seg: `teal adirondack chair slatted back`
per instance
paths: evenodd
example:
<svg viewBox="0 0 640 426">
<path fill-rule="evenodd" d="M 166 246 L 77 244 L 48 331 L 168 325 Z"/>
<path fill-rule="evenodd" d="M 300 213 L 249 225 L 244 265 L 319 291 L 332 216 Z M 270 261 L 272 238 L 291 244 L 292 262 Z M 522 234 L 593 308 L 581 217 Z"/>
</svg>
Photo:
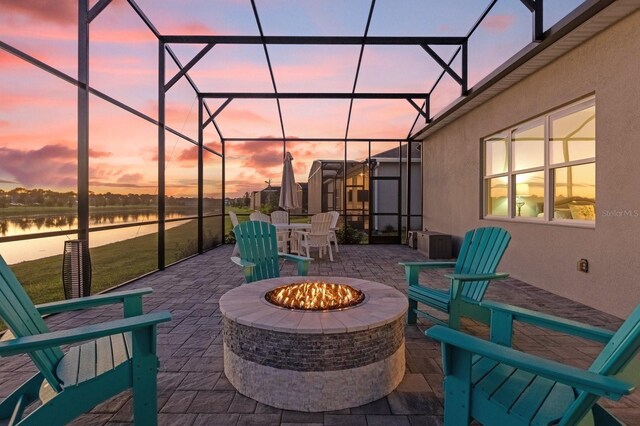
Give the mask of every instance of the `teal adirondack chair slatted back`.
<svg viewBox="0 0 640 426">
<path fill-rule="evenodd" d="M 613 375 L 630 382 L 636 385 L 640 385 L 640 362 L 636 356 L 640 348 L 640 305 L 638 305 L 610 340 L 592 364 L 589 370 L 596 373 L 606 375 Z"/>
<path fill-rule="evenodd" d="M 276 229 L 275 225 L 260 221 L 248 221 L 239 224 L 234 228 L 234 232 L 239 249 L 241 259 L 255 264 L 251 281 L 255 281 L 272 278 L 280 277 L 279 270 Z"/>
<path fill-rule="evenodd" d="M 505 252 L 511 238 L 510 234 L 505 229 L 494 227 L 486 227 L 468 231 L 465 236 L 454 270 L 455 274 L 483 274 L 494 273 L 502 257 Z M 462 296 L 478 301 L 482 299 L 487 289 L 489 281 L 474 281 L 466 284 L 462 291 Z"/>
<path fill-rule="evenodd" d="M 589 371 L 603 375 L 616 377 L 635 386 L 640 385 L 640 361 L 637 356 L 640 346 L 640 306 L 639 304 L 609 341 L 591 365 Z M 591 409 L 594 404 L 598 405 L 596 396 L 583 392 L 579 393 L 574 401 L 564 414 L 561 424 L 574 424 L 584 416 L 586 411 Z M 613 421 L 607 422 L 603 419 L 603 424 L 620 424 Z M 588 418 L 585 424 L 591 424 L 592 419 Z"/>
<path fill-rule="evenodd" d="M 2 257 L 0 255 L 0 315 L 5 323 L 16 337 L 24 337 L 49 332 L 48 328 L 37 310 L 19 282 Z M 40 350 L 29 353 L 30 357 L 54 390 L 61 390 L 60 384 L 55 374 L 55 369 L 63 355 L 59 347 L 50 349 Z"/>
</svg>

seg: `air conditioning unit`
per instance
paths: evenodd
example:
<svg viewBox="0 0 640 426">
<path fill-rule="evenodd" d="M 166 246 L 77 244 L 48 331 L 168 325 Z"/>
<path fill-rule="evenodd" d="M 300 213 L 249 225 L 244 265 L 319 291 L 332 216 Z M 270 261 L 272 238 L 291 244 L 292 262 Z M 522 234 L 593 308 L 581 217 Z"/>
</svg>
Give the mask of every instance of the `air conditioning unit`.
<svg viewBox="0 0 640 426">
<path fill-rule="evenodd" d="M 410 248 L 417 249 L 417 237 L 418 231 L 408 231 L 407 240 L 408 245 Z"/>
</svg>

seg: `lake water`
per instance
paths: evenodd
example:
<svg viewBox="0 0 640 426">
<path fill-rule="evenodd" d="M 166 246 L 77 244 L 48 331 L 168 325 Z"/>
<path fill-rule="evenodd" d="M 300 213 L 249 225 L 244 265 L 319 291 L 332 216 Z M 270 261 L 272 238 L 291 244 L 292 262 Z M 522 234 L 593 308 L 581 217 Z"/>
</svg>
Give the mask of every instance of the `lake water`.
<svg viewBox="0 0 640 426">
<path fill-rule="evenodd" d="M 55 215 L 33 215 L 22 217 L 0 217 L 0 236 L 7 236 L 31 234 L 46 232 L 77 229 L 77 219 L 76 215 L 53 214 Z M 26 240 L 0 243 L 0 254 L 8 264 L 62 254 L 65 240 L 74 239 L 76 235 L 67 235 Z M 98 231 L 90 233 L 90 247 L 96 247 L 157 232 L 157 224 L 142 225 L 104 231 Z M 154 212 L 136 212 L 132 213 L 102 213 L 90 215 L 90 224 L 91 228 L 126 223 L 153 221 L 158 220 L 158 215 Z M 166 219 L 179 219 L 188 216 L 182 213 L 171 212 L 166 214 Z M 165 229 L 170 229 L 185 223 L 180 221 L 165 223 Z"/>
</svg>

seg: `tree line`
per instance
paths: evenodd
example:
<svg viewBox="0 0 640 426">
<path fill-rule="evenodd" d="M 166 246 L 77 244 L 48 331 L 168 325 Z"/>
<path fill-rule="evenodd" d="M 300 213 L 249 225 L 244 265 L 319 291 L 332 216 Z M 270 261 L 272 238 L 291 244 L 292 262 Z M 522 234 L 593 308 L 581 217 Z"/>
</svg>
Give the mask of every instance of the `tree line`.
<svg viewBox="0 0 640 426">
<path fill-rule="evenodd" d="M 7 191 L 0 189 L 0 208 L 25 206 L 34 207 L 75 207 L 77 204 L 77 193 L 72 191 L 60 192 L 36 188 L 37 189 L 28 189 L 20 187 L 12 189 Z M 158 196 L 153 194 L 115 194 L 110 192 L 99 194 L 89 191 L 89 201 L 90 205 L 96 207 L 119 206 L 147 206 L 151 207 L 157 204 Z M 197 198 L 193 197 L 182 197 L 166 196 L 166 204 L 169 206 L 189 206 L 197 203 Z"/>
</svg>

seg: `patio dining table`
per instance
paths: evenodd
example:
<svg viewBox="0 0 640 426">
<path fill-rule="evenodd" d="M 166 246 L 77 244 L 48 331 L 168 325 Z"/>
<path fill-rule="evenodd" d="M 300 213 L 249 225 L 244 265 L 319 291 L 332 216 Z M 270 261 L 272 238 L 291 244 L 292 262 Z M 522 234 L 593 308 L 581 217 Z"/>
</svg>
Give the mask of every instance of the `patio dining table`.
<svg viewBox="0 0 640 426">
<path fill-rule="evenodd" d="M 276 228 L 278 230 L 306 230 L 311 229 L 311 224 L 309 223 L 291 223 L 287 224 L 273 224 Z"/>
<path fill-rule="evenodd" d="M 279 224 L 273 224 L 278 231 L 307 231 L 311 229 L 311 223 L 291 223 L 287 224 L 281 223 Z M 287 248 L 288 252 L 292 252 L 298 248 L 296 247 L 290 247 L 294 244 L 289 240 L 290 244 L 288 244 L 289 247 Z"/>
</svg>

